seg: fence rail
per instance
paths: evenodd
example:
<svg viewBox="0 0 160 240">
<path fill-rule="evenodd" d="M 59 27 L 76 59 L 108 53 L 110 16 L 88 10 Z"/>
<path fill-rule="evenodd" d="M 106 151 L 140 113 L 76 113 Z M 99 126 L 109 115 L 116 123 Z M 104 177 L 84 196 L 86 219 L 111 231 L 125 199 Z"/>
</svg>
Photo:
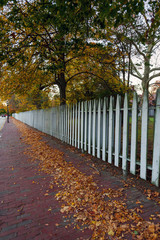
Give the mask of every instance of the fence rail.
<svg viewBox="0 0 160 240">
<path fill-rule="evenodd" d="M 137 95 L 135 92 L 133 98 L 132 107 L 129 109 L 128 102 L 128 95 L 126 94 L 123 102 L 118 94 L 115 102 L 113 97 L 96 100 L 92 100 L 78 103 L 74 105 L 54 107 L 50 109 L 29 111 L 27 112 L 15 113 L 13 117 L 41 131 L 51 135 L 69 144 L 89 153 L 96 157 L 122 168 L 124 174 L 126 175 L 129 170 L 134 175 L 139 173 L 140 177 L 146 180 L 150 176 L 151 181 L 154 185 L 159 186 L 160 178 L 160 128 L 159 124 L 160 120 L 160 90 L 158 90 L 154 117 L 154 124 L 152 125 L 153 139 L 148 139 L 148 125 L 149 115 L 148 96 L 146 91 L 144 94 L 144 98 L 141 111 L 141 115 L 139 118 Z M 151 150 L 149 153 L 148 146 Z"/>
</svg>

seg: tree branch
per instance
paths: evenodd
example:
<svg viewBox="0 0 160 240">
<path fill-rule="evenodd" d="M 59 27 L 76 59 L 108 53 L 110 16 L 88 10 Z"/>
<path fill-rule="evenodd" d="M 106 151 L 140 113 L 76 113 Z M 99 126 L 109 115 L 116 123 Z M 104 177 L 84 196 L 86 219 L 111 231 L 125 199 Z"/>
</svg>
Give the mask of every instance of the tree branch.
<svg viewBox="0 0 160 240">
<path fill-rule="evenodd" d="M 157 77 L 160 77 L 160 73 L 156 74 L 150 77 L 148 81 L 148 82 Z"/>
<path fill-rule="evenodd" d="M 85 71 L 84 72 L 80 72 L 75 74 L 72 76 L 66 81 L 67 83 L 72 79 L 77 76 L 83 74 L 87 74 L 97 77 L 102 80 L 102 81 L 106 83 L 106 81 L 101 77 L 91 72 Z"/>
<path fill-rule="evenodd" d="M 143 78 L 142 76 L 136 67 L 135 66 L 133 62 L 132 61 L 131 59 L 131 66 L 132 64 L 131 71 L 131 75 L 132 75 L 140 79 L 141 81 Z M 132 70 L 132 66 L 134 70 L 137 74 L 137 75 L 134 74 Z"/>
<path fill-rule="evenodd" d="M 57 84 L 56 83 L 55 79 L 54 81 L 45 85 L 39 87 L 41 88 L 38 89 L 42 90 L 53 85 L 53 84 Z"/>
<path fill-rule="evenodd" d="M 142 52 L 134 41 L 130 39 L 128 39 L 133 45 L 136 49 L 138 53 L 144 57 L 145 60 L 146 58 L 146 57 L 144 53 Z"/>
<path fill-rule="evenodd" d="M 131 72 L 131 75 L 141 80 L 142 82 L 142 77 L 141 79 L 138 75 L 134 74 Z"/>
<path fill-rule="evenodd" d="M 160 67 L 158 68 L 159 67 L 155 68 L 152 68 L 150 71 L 150 73 L 154 71 L 160 71 Z"/>
</svg>

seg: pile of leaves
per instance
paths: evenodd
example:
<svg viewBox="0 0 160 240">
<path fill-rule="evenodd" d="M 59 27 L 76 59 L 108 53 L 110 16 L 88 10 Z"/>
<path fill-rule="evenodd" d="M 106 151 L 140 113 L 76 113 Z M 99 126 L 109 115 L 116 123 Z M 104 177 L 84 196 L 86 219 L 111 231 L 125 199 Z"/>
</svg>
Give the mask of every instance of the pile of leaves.
<svg viewBox="0 0 160 240">
<path fill-rule="evenodd" d="M 110 188 L 101 190 L 96 183 L 92 175 L 87 175 L 81 172 L 73 166 L 73 164 L 64 160 L 64 153 L 47 145 L 45 141 L 41 140 L 44 134 L 33 130 L 22 123 L 18 121 L 14 120 L 22 135 L 22 139 L 20 139 L 29 145 L 29 146 L 26 152 L 31 158 L 33 160 L 39 160 L 39 164 L 40 170 L 53 176 L 53 179 L 50 183 L 51 190 L 55 184 L 62 186 L 56 195 L 56 199 L 63 202 L 61 209 L 62 214 L 74 214 L 74 220 L 78 229 L 90 228 L 93 232 L 91 239 L 153 239 L 160 239 L 160 224 L 154 224 L 153 221 L 146 221 L 133 209 L 128 209 L 124 200 L 125 198 L 123 193 L 123 189 L 114 190 Z"/>
</svg>

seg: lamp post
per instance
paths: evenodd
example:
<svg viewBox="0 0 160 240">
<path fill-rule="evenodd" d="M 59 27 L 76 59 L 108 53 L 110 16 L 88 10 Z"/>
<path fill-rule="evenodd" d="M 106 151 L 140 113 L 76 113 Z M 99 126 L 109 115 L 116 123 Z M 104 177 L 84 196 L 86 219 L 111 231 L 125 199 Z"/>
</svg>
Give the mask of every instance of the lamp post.
<svg viewBox="0 0 160 240">
<path fill-rule="evenodd" d="M 9 123 L 9 110 L 8 105 L 9 107 L 9 101 L 7 99 L 7 123 Z"/>
</svg>

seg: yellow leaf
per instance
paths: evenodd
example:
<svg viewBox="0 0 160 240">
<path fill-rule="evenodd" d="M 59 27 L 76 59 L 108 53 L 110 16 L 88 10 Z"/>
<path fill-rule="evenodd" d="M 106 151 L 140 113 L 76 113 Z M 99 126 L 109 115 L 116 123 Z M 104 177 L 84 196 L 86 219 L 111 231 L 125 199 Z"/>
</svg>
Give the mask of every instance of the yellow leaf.
<svg viewBox="0 0 160 240">
<path fill-rule="evenodd" d="M 99 227 L 101 224 L 101 222 L 99 221 L 96 222 L 96 227 Z"/>
<path fill-rule="evenodd" d="M 114 233 L 112 229 L 111 228 L 108 232 L 109 237 L 110 236 L 114 236 Z"/>
<path fill-rule="evenodd" d="M 70 207 L 69 206 L 65 206 L 60 210 L 61 212 L 62 213 L 63 213 L 69 210 Z"/>
<path fill-rule="evenodd" d="M 154 233 L 155 229 L 155 228 L 154 224 L 150 224 L 152 225 L 149 225 L 148 230 L 153 233 Z"/>
</svg>

